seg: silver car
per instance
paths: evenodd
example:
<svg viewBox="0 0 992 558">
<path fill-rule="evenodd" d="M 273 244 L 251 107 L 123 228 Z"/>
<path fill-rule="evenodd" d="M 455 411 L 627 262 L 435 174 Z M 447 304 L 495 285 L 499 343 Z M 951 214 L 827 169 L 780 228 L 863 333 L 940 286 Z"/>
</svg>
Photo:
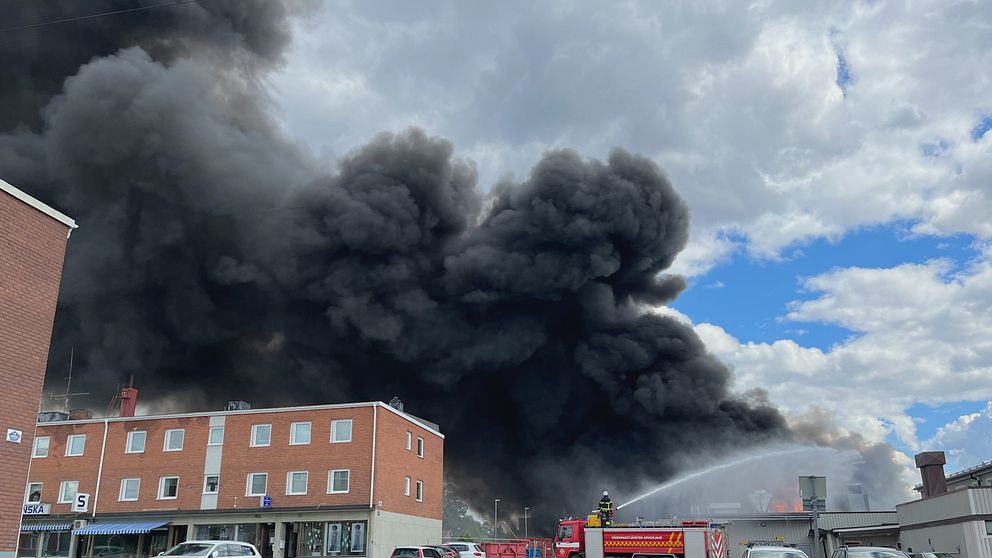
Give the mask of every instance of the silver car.
<svg viewBox="0 0 992 558">
<path fill-rule="evenodd" d="M 804 551 L 794 547 L 786 546 L 754 546 L 746 549 L 742 558 L 809 558 Z"/>
</svg>

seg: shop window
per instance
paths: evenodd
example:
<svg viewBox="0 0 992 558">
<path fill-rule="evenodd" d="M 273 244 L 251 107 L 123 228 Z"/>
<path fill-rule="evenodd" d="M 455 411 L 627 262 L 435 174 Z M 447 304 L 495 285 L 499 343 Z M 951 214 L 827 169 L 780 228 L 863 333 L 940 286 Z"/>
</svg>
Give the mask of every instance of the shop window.
<svg viewBox="0 0 992 558">
<path fill-rule="evenodd" d="M 324 523 L 312 522 L 306 522 L 301 524 L 301 528 L 299 532 L 299 545 L 302 552 L 297 553 L 300 556 L 322 556 L 323 543 Z"/>
<path fill-rule="evenodd" d="M 165 441 L 163 451 L 180 451 L 183 449 L 184 441 L 184 429 L 170 429 L 165 431 Z"/>
<path fill-rule="evenodd" d="M 32 456 L 34 458 L 43 458 L 48 456 L 50 443 L 50 437 L 45 436 L 43 437 L 38 437 L 34 438 Z"/>
<path fill-rule="evenodd" d="M 143 453 L 145 449 L 146 437 L 146 431 L 132 431 L 128 433 L 125 453 Z"/>
<path fill-rule="evenodd" d="M 36 503 L 41 502 L 41 497 L 42 493 L 43 483 L 29 483 L 27 489 L 25 503 Z"/>
<path fill-rule="evenodd" d="M 78 490 L 79 481 L 61 481 L 58 503 L 72 503 Z"/>
<path fill-rule="evenodd" d="M 137 501 L 139 496 L 140 482 L 140 478 L 128 478 L 123 480 L 122 478 L 119 496 L 119 501 Z"/>
<path fill-rule="evenodd" d="M 17 558 L 34 558 L 37 554 L 38 547 L 40 536 L 38 533 L 24 533 L 20 535 L 17 553 Z"/>
<path fill-rule="evenodd" d="M 257 424 L 252 426 L 251 445 L 253 447 L 260 447 L 269 446 L 271 442 L 271 424 Z"/>
<path fill-rule="evenodd" d="M 289 472 L 287 475 L 287 484 L 286 495 L 304 495 L 307 493 L 308 477 L 308 472 L 304 471 L 298 471 L 296 472 Z"/>
<path fill-rule="evenodd" d="M 64 558 L 68 556 L 68 547 L 72 536 L 70 531 L 49 531 L 46 536 L 43 550 L 42 551 L 42 558 Z"/>
<path fill-rule="evenodd" d="M 208 446 L 219 446 L 223 444 L 224 434 L 224 426 L 216 426 L 214 427 L 210 427 L 208 441 Z"/>
<path fill-rule="evenodd" d="M 158 499 L 176 499 L 178 494 L 179 477 L 160 477 Z"/>
<path fill-rule="evenodd" d="M 352 441 L 352 420 L 349 419 L 345 420 L 338 420 L 332 421 L 331 426 L 332 435 L 331 442 L 334 443 L 343 443 Z"/>
<path fill-rule="evenodd" d="M 363 521 L 346 522 L 331 522 L 326 524 L 326 556 L 366 556 L 367 523 Z"/>
<path fill-rule="evenodd" d="M 267 485 L 267 473 L 248 473 L 246 496 L 262 496 L 266 495 Z"/>
<path fill-rule="evenodd" d="M 217 494 L 219 490 L 219 475 L 205 475 L 204 481 L 203 494 Z"/>
<path fill-rule="evenodd" d="M 65 456 L 81 456 L 84 454 L 86 435 L 82 434 L 83 435 L 70 435 L 67 439 Z"/>
<path fill-rule="evenodd" d="M 212 540 L 235 540 L 236 525 L 228 524 L 220 524 L 218 525 L 200 525 L 196 526 L 196 539 L 205 541 Z"/>
<path fill-rule="evenodd" d="M 349 491 L 350 479 L 350 470 L 333 470 L 329 472 L 329 478 L 328 493 L 346 493 Z"/>
<path fill-rule="evenodd" d="M 292 445 L 306 445 L 310 444 L 311 436 L 311 422 L 297 422 L 291 424 L 290 443 Z"/>
<path fill-rule="evenodd" d="M 416 483 L 416 499 L 419 503 L 423 501 L 423 482 L 419 480 Z"/>
</svg>

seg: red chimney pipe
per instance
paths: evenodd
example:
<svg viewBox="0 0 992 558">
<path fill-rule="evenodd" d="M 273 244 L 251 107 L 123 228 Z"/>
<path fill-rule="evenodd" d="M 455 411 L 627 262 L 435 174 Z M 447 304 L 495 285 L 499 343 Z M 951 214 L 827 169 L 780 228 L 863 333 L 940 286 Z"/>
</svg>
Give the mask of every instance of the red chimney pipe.
<svg viewBox="0 0 992 558">
<path fill-rule="evenodd" d="M 129 386 L 122 389 L 119 396 L 120 404 L 120 417 L 134 417 L 138 398 L 138 389 Z"/>
</svg>

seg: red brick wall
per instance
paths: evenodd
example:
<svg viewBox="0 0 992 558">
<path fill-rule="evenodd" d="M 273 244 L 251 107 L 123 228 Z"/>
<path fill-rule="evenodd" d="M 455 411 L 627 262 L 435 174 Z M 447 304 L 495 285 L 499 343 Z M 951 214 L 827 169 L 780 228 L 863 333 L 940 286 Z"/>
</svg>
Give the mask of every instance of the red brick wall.
<svg viewBox="0 0 992 558">
<path fill-rule="evenodd" d="M 0 405 L 3 409 L 0 431 L 5 437 L 7 429 L 21 430 L 24 436 L 21 444 L 0 442 L 0 468 L 3 472 L 4 482 L 0 483 L 0 552 L 15 551 L 35 424 L 42 388 L 61 277 L 67 233 L 66 226 L 0 190 L 0 375 L 4 383 Z"/>
<path fill-rule="evenodd" d="M 384 408 L 379 408 L 379 426 L 377 431 L 376 470 L 376 500 L 381 502 L 384 511 L 441 519 L 443 514 L 443 439 L 423 428 Z M 416 499 L 416 480 L 421 480 L 424 484 L 423 501 L 419 503 Z M 423 438 L 425 443 L 424 458 L 417 457 L 417 437 Z M 410 497 L 404 495 L 404 479 L 408 475 L 411 479 Z M 412 445 L 410 450 L 406 449 L 406 432 L 412 432 Z"/>
</svg>

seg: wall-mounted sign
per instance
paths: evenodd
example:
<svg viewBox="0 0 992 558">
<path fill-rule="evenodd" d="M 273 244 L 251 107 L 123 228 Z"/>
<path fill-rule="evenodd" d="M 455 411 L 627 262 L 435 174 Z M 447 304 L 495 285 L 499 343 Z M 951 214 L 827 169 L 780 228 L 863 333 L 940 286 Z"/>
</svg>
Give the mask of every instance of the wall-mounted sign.
<svg viewBox="0 0 992 558">
<path fill-rule="evenodd" d="M 88 511 L 88 503 L 90 498 L 90 494 L 86 493 L 77 493 L 74 502 L 73 500 L 72 511 L 76 513 Z"/>
<path fill-rule="evenodd" d="M 13 429 L 7 429 L 6 441 L 12 443 L 21 443 L 23 436 L 22 431 Z"/>
<path fill-rule="evenodd" d="M 24 504 L 22 510 L 22 515 L 48 515 L 50 512 L 50 504 L 34 503 L 30 503 L 28 504 Z"/>
<path fill-rule="evenodd" d="M 261 497 L 261 507 L 271 507 L 272 504 L 271 497 L 267 495 Z"/>
</svg>

